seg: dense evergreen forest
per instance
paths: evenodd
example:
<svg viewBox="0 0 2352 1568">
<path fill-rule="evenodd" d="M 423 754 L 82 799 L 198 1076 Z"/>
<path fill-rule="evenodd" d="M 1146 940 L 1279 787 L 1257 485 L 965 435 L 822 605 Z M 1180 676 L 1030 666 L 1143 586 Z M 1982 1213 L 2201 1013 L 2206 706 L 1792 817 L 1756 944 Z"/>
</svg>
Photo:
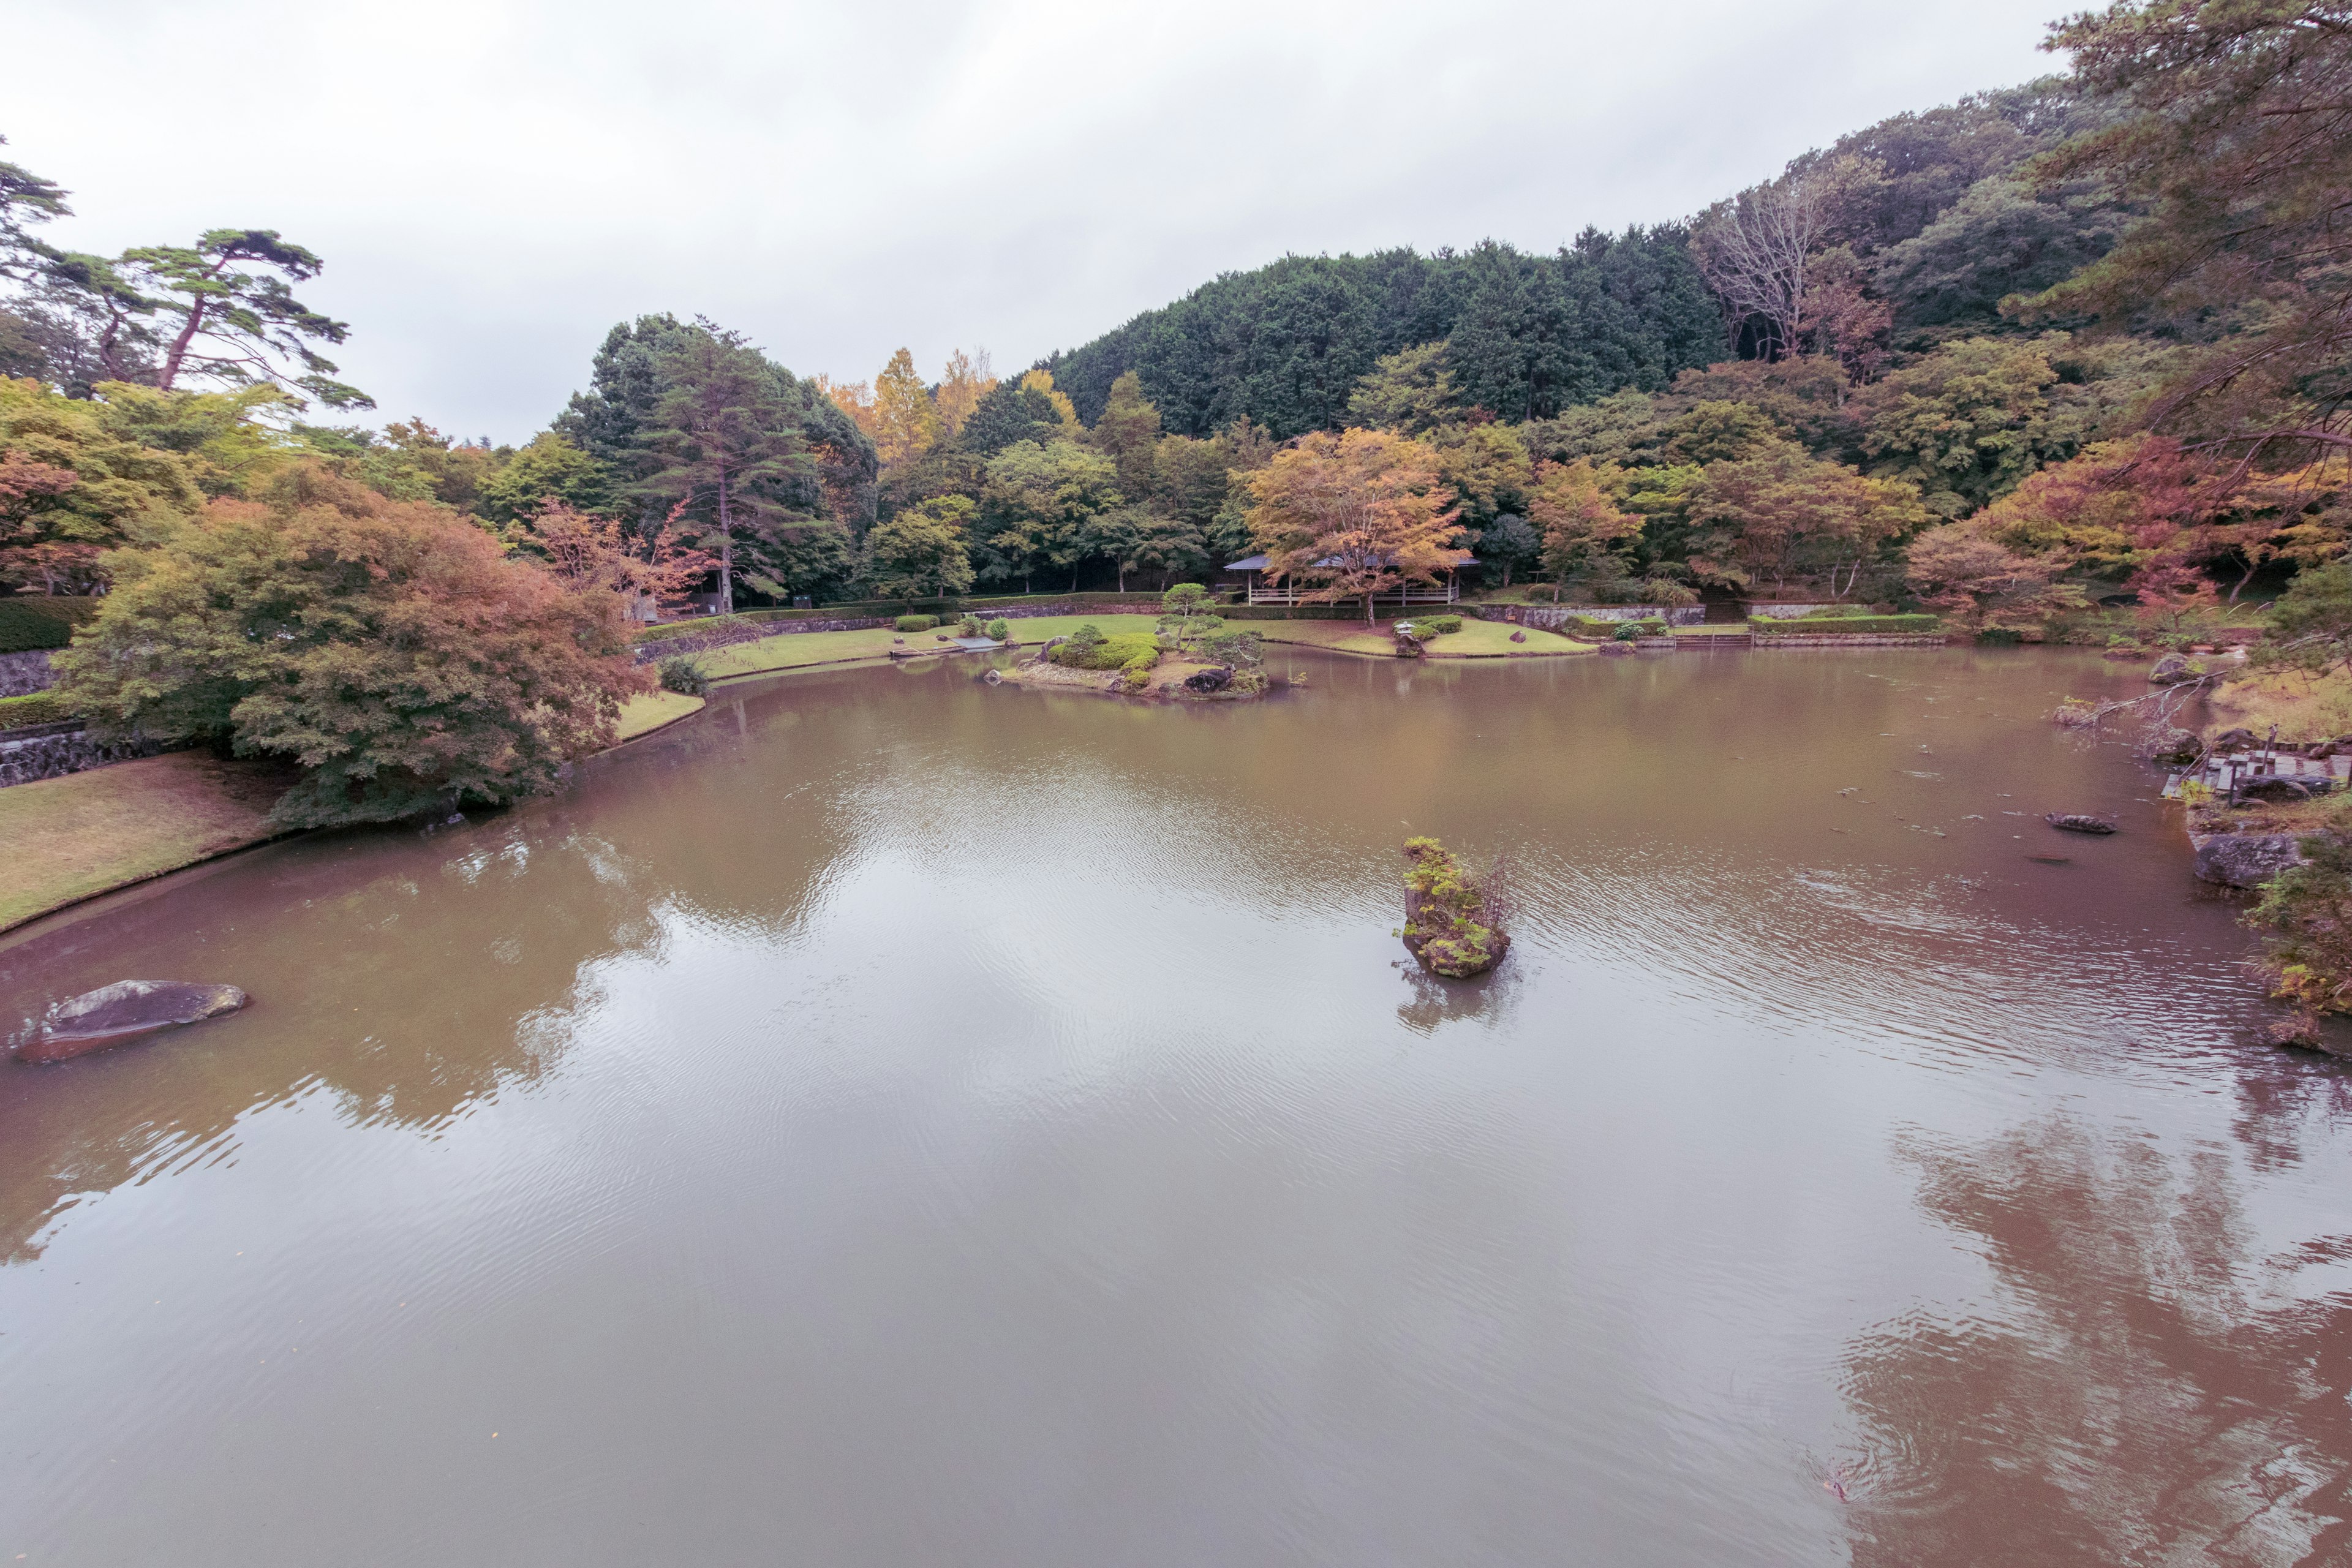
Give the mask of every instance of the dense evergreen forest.
<svg viewBox="0 0 2352 1568">
<path fill-rule="evenodd" d="M 1390 573 L 1452 570 L 1471 551 L 1486 586 L 1574 600 L 1686 603 L 1701 595 L 1775 594 L 1943 612 L 1964 628 L 2042 636 L 2099 598 L 2187 615 L 2345 553 L 2343 408 L 2352 287 L 2337 237 L 2352 174 L 2352 6 L 2313 0 L 2129 0 L 2053 28 L 2065 73 L 1868 126 L 1697 212 L 1532 253 L 1490 240 L 1459 250 L 1287 258 L 1233 275 L 1003 379 L 977 352 L 925 375 L 902 349 L 868 382 L 798 373 L 725 325 L 652 312 L 586 346 L 583 390 L 520 447 L 453 439 L 417 416 L 375 427 L 352 420 L 372 405 L 326 355 L 352 331 L 299 300 L 325 260 L 272 230 L 228 228 L 101 258 L 49 240 L 71 193 L 44 174 L 0 162 L 0 574 L 21 595 L 109 596 L 100 626 L 164 612 L 243 519 L 245 548 L 289 560 L 295 521 L 365 520 L 381 550 L 465 527 L 464 575 L 503 563 L 637 616 L 812 600 L 1167 584 L 1258 552 L 1309 593 L 1344 598 L 1370 579 L 1328 569 L 1341 552 Z M 127 687 L 108 700 L 151 725 L 156 703 Z M 173 722 L 228 729 L 226 707 Z"/>
</svg>

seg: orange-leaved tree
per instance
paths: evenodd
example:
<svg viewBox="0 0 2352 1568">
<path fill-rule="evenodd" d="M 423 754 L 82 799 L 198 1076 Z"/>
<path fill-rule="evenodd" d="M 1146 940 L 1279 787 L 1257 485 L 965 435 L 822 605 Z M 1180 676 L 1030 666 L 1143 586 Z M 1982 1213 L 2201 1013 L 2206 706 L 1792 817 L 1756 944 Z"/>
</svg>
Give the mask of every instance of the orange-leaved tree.
<svg viewBox="0 0 2352 1568">
<path fill-rule="evenodd" d="M 605 591 L 619 595 L 632 621 L 652 621 L 657 608 L 679 609 L 716 566 L 716 556 L 680 543 L 677 525 L 685 502 L 673 507 L 666 525 L 633 546 L 618 521 L 602 514 L 583 511 L 552 498 L 539 507 L 517 539 L 522 550 L 541 559 L 565 586 L 580 592 Z"/>
<path fill-rule="evenodd" d="M 272 813 L 284 826 L 391 819 L 472 802 L 499 803 L 552 788 L 567 761 L 614 742 L 620 702 L 652 684 L 632 662 L 621 598 L 609 591 L 574 591 L 541 567 L 506 556 L 494 538 L 454 513 L 428 503 L 393 501 L 320 470 L 303 468 L 281 477 L 264 503 L 222 500 L 168 530 L 155 548 L 110 553 L 114 590 L 75 646 L 57 657 L 63 696 L 107 733 L 228 743 L 240 754 L 289 758 L 305 771 Z"/>
<path fill-rule="evenodd" d="M 1527 500 L 1528 516 L 1540 534 L 1543 566 L 1553 579 L 1553 598 L 1557 604 L 1564 582 L 1572 577 L 1616 579 L 1626 575 L 1623 555 L 1641 538 L 1643 519 L 1622 511 L 1602 486 L 1598 469 L 1587 459 L 1566 464 L 1545 462 L 1538 465 Z"/>
<path fill-rule="evenodd" d="M 1304 582 L 1309 600 L 1335 603 L 1361 597 L 1368 623 L 1373 620 L 1374 595 L 1413 583 L 1433 584 L 1464 559 L 1456 509 L 1445 505 L 1436 454 L 1423 443 L 1391 433 L 1352 427 L 1337 435 L 1316 433 L 1302 436 L 1246 478 L 1253 503 L 1247 517 L 1253 538 L 1268 557 L 1268 574 L 1281 580 Z"/>
</svg>

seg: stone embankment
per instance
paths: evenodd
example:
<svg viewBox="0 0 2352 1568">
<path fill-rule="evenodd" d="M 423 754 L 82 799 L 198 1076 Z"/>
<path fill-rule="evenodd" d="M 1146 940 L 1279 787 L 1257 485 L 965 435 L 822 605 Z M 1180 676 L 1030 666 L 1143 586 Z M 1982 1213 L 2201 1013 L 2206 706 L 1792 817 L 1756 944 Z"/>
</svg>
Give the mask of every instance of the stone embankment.
<svg viewBox="0 0 2352 1568">
<path fill-rule="evenodd" d="M 47 649 L 0 654 L 0 698 L 25 696 L 49 689 L 56 682 Z"/>
<path fill-rule="evenodd" d="M 68 721 L 0 733 L 0 787 L 59 777 L 110 763 L 159 754 L 172 748 L 158 742 L 101 742 L 90 737 L 79 721 Z"/>
</svg>

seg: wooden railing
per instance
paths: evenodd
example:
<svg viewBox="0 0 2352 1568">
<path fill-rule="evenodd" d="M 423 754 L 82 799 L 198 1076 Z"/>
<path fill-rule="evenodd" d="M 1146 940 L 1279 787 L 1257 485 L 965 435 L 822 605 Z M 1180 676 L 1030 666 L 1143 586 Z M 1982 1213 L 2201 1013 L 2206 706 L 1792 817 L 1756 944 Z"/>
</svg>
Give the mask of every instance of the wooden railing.
<svg viewBox="0 0 2352 1568">
<path fill-rule="evenodd" d="M 1450 582 L 1442 587 L 1414 587 L 1379 593 L 1372 596 L 1375 607 L 1382 605 L 1405 605 L 1426 604 L 1453 604 L 1460 601 L 1458 585 Z M 1252 586 L 1247 591 L 1247 603 L 1251 605 L 1293 605 L 1312 602 L 1304 593 L 1290 586 L 1268 587 Z"/>
</svg>

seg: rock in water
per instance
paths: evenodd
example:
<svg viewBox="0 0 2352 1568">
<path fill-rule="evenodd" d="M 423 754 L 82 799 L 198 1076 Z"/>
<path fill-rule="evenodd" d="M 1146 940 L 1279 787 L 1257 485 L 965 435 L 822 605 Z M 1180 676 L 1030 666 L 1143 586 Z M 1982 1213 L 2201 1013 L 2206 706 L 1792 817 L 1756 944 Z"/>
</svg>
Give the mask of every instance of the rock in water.
<svg viewBox="0 0 2352 1568">
<path fill-rule="evenodd" d="M 2246 834 L 2192 835 L 2195 875 L 2209 883 L 2251 889 L 2302 861 L 2300 840 L 2292 835 Z"/>
<path fill-rule="evenodd" d="M 2198 679 L 2204 673 L 2203 668 L 2179 653 L 2170 653 L 2158 659 L 2151 668 L 2147 677 L 2150 683 L 2160 685 L 2176 685 Z"/>
<path fill-rule="evenodd" d="M 239 1010 L 247 1004 L 247 994 L 234 985 L 125 980 L 78 995 L 52 1007 L 30 1039 L 16 1047 L 18 1060 L 35 1063 L 57 1062 L 115 1046 L 165 1028 L 195 1023 Z"/>
<path fill-rule="evenodd" d="M 2052 813 L 2045 815 L 2045 821 L 2053 827 L 2071 832 L 2097 835 L 2111 835 L 2118 830 L 2114 821 L 2084 814 L 2068 814 Z"/>
<path fill-rule="evenodd" d="M 1184 679 L 1183 684 L 1186 689 L 1200 694 L 1213 694 L 1223 690 L 1232 684 L 1234 671 L 1229 668 L 1211 667 L 1198 670 Z"/>
</svg>

